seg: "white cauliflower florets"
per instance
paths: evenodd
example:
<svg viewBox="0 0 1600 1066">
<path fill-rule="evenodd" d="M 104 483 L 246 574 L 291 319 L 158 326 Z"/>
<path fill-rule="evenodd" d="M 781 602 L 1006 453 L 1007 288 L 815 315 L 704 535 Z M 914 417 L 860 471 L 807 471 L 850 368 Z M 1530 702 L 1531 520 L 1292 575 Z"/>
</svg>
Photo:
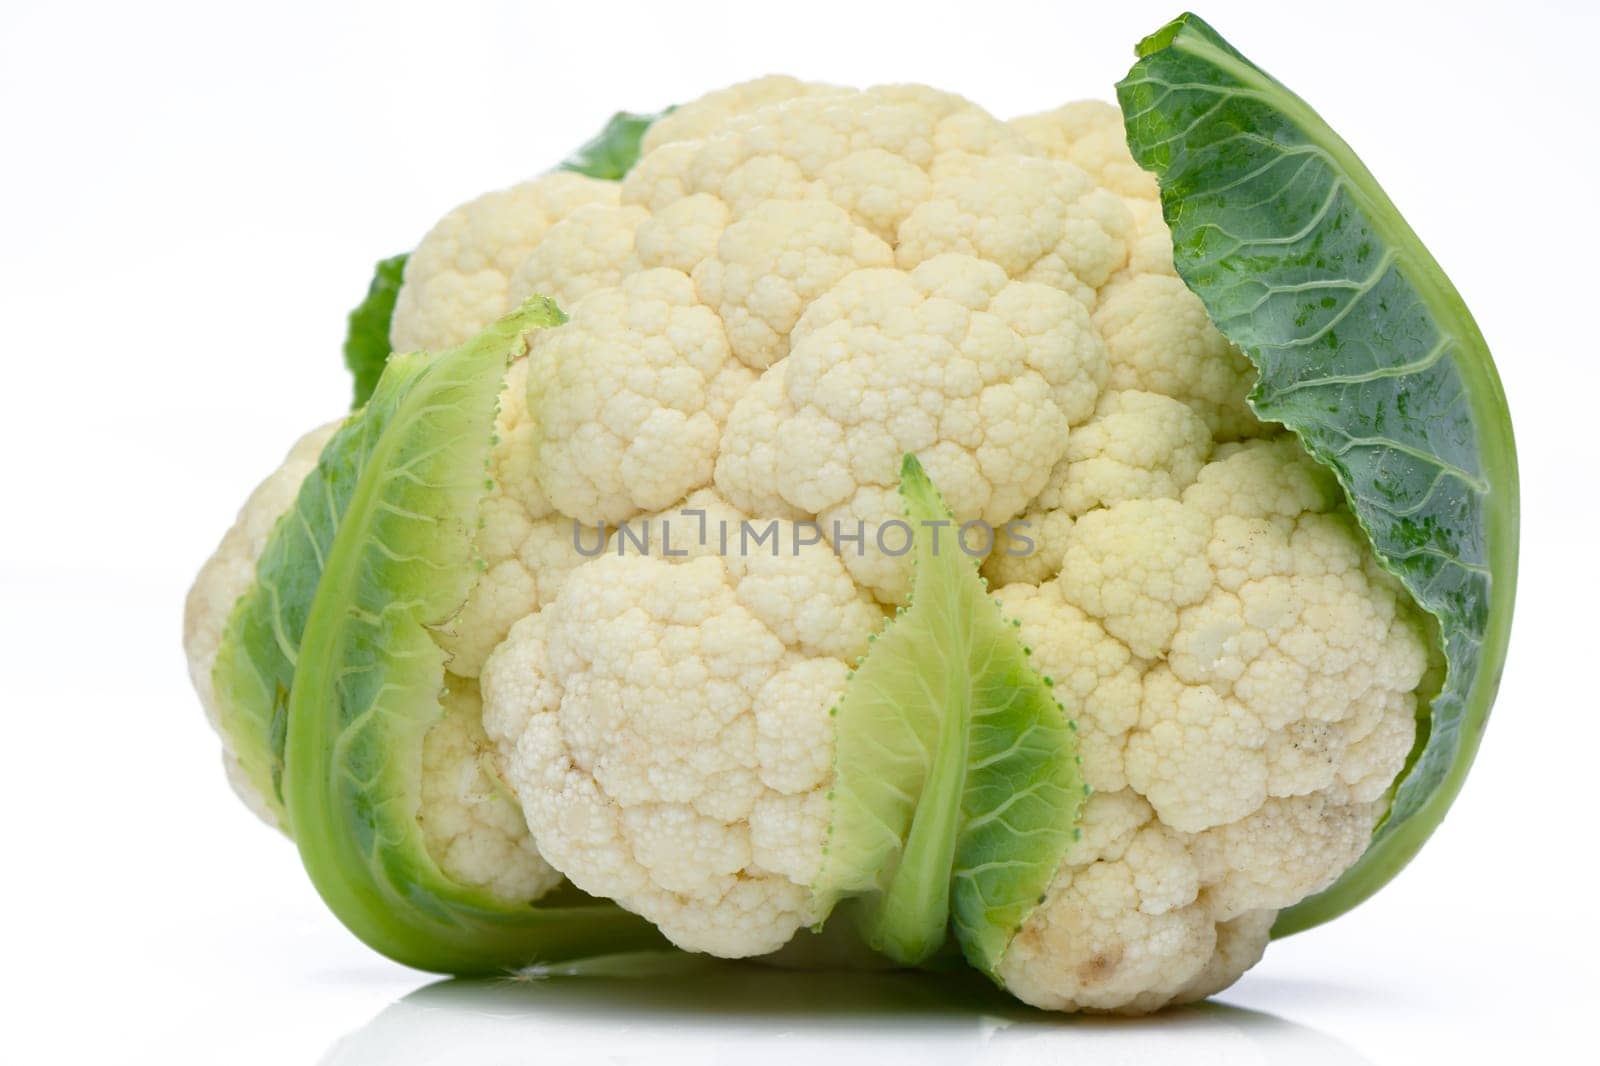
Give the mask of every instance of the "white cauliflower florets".
<svg viewBox="0 0 1600 1066">
<path fill-rule="evenodd" d="M 947 254 L 909 272 L 863 269 L 812 304 L 794 330 L 791 353 L 769 387 L 753 388 L 738 401 L 723 440 L 716 483 L 732 500 L 757 508 L 776 496 L 782 512 L 819 515 L 828 531 L 897 518 L 900 457 L 918 452 L 958 520 L 983 519 L 996 527 L 1013 518 L 1042 486 L 1063 450 L 1071 422 L 1085 418 L 1105 369 L 1103 352 L 1080 305 L 1057 290 L 1008 280 L 998 266 L 965 256 Z M 855 575 L 888 602 L 904 598 L 906 565 L 881 555 L 851 553 L 845 556 Z M 805 440 L 805 449 L 770 446 L 781 440 Z M 753 462 L 753 452 L 771 461 Z"/>
<path fill-rule="evenodd" d="M 488 193 L 454 210 L 433 227 L 408 258 L 391 325 L 391 343 L 395 351 L 441 351 L 470 339 L 516 304 L 511 299 L 513 278 L 554 224 L 587 204 L 617 204 L 617 185 L 569 172 L 557 172 L 507 189 Z"/>
<path fill-rule="evenodd" d="M 728 957 L 776 951 L 801 927 L 820 919 L 810 893 L 828 820 L 825 790 L 831 776 L 831 728 L 825 712 L 843 690 L 849 664 L 862 654 L 884 618 L 823 545 L 780 542 L 776 553 L 722 558 L 697 542 L 694 520 L 666 520 L 686 559 L 608 554 L 573 571 L 554 601 L 519 623 L 484 669 L 485 726 L 498 742 L 543 854 L 584 890 L 609 897 L 645 916 L 683 947 Z M 737 515 L 707 493 L 689 503 L 708 512 L 713 530 Z"/>
<path fill-rule="evenodd" d="M 448 675 L 442 701 L 444 717 L 423 735 L 420 805 L 417 818 L 428 853 L 458 883 L 482 888 L 507 904 L 537 899 L 560 882 L 562 877 L 539 854 L 527 830 L 521 810 L 497 775 L 492 744 L 483 729 L 479 689 L 474 680 Z"/>
<path fill-rule="evenodd" d="M 1072 295 L 1089 308 L 1094 305 L 1097 289 L 1126 262 L 1128 239 L 1133 233 L 1133 216 L 1117 196 L 1097 187 L 1086 173 L 1072 164 L 1032 158 L 978 158 L 951 168 L 931 187 L 929 199 L 916 207 L 900 226 L 895 258 L 905 269 L 952 251 L 976 256 L 1001 267 L 1011 279 L 1043 283 Z"/>
<path fill-rule="evenodd" d="M 847 94 L 849 90 L 823 84 L 804 82 L 786 75 L 770 75 L 711 92 L 677 107 L 654 122 L 646 132 L 641 144 L 641 152 L 646 155 L 672 141 L 696 140 L 717 129 L 736 116 L 797 98 Z"/>
<path fill-rule="evenodd" d="M 1255 436 L 1268 431 L 1244 403 L 1255 376 L 1249 361 L 1214 328 L 1200 302 L 1175 275 L 1152 273 L 1114 279 L 1102 292 L 1094 314 L 1094 323 L 1106 343 L 1111 369 L 1109 384 L 1112 389 L 1137 389 L 1169 396 L 1191 406 L 1206 422 L 1219 442 Z"/>
<path fill-rule="evenodd" d="M 1422 635 L 1394 582 L 1375 567 L 1328 476 L 1287 437 L 1236 447 L 1204 469 L 1180 499 L 1130 500 L 1091 512 L 1072 528 L 1061 575 L 1046 586 L 1002 586 L 998 596 L 1079 722 L 1084 774 L 1095 791 L 1084 824 L 1103 827 L 1113 815 L 1160 833 L 1160 861 L 1130 842 L 1126 848 L 1077 845 L 1000 968 L 1014 994 L 1045 1007 L 1141 1010 L 1232 980 L 1218 952 L 1249 965 L 1263 948 L 1273 913 L 1324 887 L 1363 852 L 1383 808 L 1381 800 L 1412 746 L 1417 687 L 1428 661 Z"/>
<path fill-rule="evenodd" d="M 1099 100 L 1075 101 L 1054 110 L 1012 119 L 1010 125 L 1034 143 L 1050 158 L 1069 161 L 1090 174 L 1101 187 L 1127 198 L 1155 200 L 1158 190 L 1154 176 L 1137 165 L 1128 153 L 1122 113 L 1115 105 Z"/>
</svg>

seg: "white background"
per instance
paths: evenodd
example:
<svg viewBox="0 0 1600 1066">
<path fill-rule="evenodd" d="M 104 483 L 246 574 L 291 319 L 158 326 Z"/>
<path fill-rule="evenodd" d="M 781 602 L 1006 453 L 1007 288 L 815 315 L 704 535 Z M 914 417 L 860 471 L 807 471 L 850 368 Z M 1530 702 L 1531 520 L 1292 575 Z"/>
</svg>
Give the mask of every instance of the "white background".
<svg viewBox="0 0 1600 1066">
<path fill-rule="evenodd" d="M 1309 99 L 1352 141 L 1459 284 L 1497 354 L 1520 440 L 1524 542 L 1516 632 L 1499 704 L 1473 779 L 1423 856 L 1378 898 L 1332 925 L 1280 944 L 1216 1006 L 1136 1024 L 1039 1017 L 894 979 L 664 978 L 645 986 L 556 983 L 520 988 L 444 987 L 396 1002 L 434 979 L 384 962 L 348 936 L 314 897 L 289 846 L 234 802 L 183 669 L 178 627 L 183 590 L 245 494 L 299 432 L 340 412 L 349 390 L 339 354 L 344 312 L 363 293 L 373 259 L 411 247 L 435 217 L 466 197 L 544 169 L 590 135 L 615 108 L 647 110 L 774 69 L 848 83 L 919 79 L 964 93 L 1004 116 L 1111 91 L 1138 39 L 1176 13 L 1175 3 L 843 2 L 468 4 L 52 4 L 5 1 L 0 10 L 0 650 L 4 1017 L 0 1057 L 9 1061 L 446 1062 L 803 1059 L 957 1061 L 982 1051 L 1001 1061 L 1406 1063 L 1584 1059 L 1596 991 L 1597 600 L 1596 495 L 1595 43 L 1592 4 L 1207 3 L 1200 11 L 1237 45 Z"/>
</svg>

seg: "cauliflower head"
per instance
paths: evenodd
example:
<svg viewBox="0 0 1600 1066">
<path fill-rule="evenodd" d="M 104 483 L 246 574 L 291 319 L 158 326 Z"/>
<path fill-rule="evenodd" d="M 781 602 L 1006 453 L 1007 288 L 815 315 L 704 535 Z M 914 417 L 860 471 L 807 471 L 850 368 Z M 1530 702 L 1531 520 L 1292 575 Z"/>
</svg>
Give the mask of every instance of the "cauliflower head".
<svg viewBox="0 0 1600 1066">
<path fill-rule="evenodd" d="M 1257 373 L 1178 274 L 1154 179 L 1131 158 L 1116 107 L 1087 101 L 1005 123 L 958 96 L 913 84 L 854 90 L 775 76 L 721 90 L 669 112 L 644 133 L 638 160 L 619 182 L 561 170 L 467 202 L 430 229 L 407 262 L 389 332 L 395 352 L 463 346 L 532 296 L 554 299 L 566 321 L 532 334 L 504 374 L 475 546 L 481 570 L 459 611 L 431 633 L 446 663 L 440 717 L 424 736 L 415 822 L 431 856 L 450 877 L 510 903 L 537 900 L 562 880 L 644 918 L 680 948 L 727 957 L 765 957 L 828 919 L 837 895 L 824 888 L 839 782 L 839 716 L 882 634 L 922 607 L 903 490 L 908 455 L 938 488 L 948 543 L 968 557 L 1035 675 L 1070 721 L 1084 793 L 1071 837 L 1012 932 L 992 975 L 1017 997 L 1046 1009 L 1142 1013 L 1225 989 L 1262 956 L 1277 913 L 1326 888 L 1361 858 L 1386 810 L 1442 671 L 1432 623 L 1379 561 L 1334 477 L 1283 426 L 1259 419 L 1246 399 Z M 190 593 L 184 639 L 201 702 L 213 709 L 212 668 L 228 613 L 333 427 L 312 431 L 252 496 Z M 273 806 L 232 765 L 244 799 L 270 818 Z"/>
<path fill-rule="evenodd" d="M 542 854 L 580 887 L 645 915 L 680 946 L 727 956 L 765 955 L 820 918 L 814 893 L 832 777 L 830 716 L 853 664 L 910 587 L 907 558 L 872 549 L 899 512 L 900 457 L 916 453 L 959 523 L 1014 524 L 1033 550 L 988 552 L 984 574 L 1079 726 L 1084 775 L 1096 793 L 1045 900 L 1023 926 L 999 976 L 1022 999 L 1057 1009 L 1145 1010 L 1223 988 L 1261 954 L 1273 913 L 1328 884 L 1359 856 L 1412 742 L 1427 645 L 1416 614 L 1367 550 L 1333 482 L 1277 427 L 1257 421 L 1243 400 L 1254 374 L 1175 274 L 1152 180 L 1128 158 L 1115 109 L 1088 103 L 1005 124 L 958 97 L 917 86 L 848 90 L 767 78 L 679 108 L 647 134 L 641 159 L 618 186 L 558 173 L 454 211 L 425 238 L 409 268 L 394 323 L 395 346 L 468 338 L 525 292 L 555 294 L 571 321 L 538 337 L 507 379 L 493 493 L 480 543 L 488 569 L 447 642 L 462 676 L 482 676 L 485 726 Z M 503 277 L 501 304 L 461 300 L 462 262 Z M 717 543 L 772 526 L 780 549 Z M 656 530 L 656 550 L 640 550 L 639 530 Z M 507 212 L 469 232 L 463 218 Z"/>
</svg>

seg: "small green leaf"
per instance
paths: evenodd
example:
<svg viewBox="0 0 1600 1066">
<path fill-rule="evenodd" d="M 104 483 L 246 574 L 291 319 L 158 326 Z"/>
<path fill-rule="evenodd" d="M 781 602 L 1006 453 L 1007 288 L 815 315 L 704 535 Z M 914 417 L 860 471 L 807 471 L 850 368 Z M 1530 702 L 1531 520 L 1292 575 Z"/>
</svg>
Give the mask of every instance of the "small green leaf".
<svg viewBox="0 0 1600 1066">
<path fill-rule="evenodd" d="M 665 114 L 670 112 L 671 108 L 658 114 L 616 113 L 599 133 L 560 164 L 560 169 L 578 172 L 597 179 L 616 181 L 621 180 L 639 159 L 642 138 L 650 127 Z"/>
<path fill-rule="evenodd" d="M 359 408 L 368 401 L 390 355 L 390 325 L 409 253 L 403 253 L 377 262 L 365 299 L 349 313 L 347 333 L 343 348 L 344 360 L 353 377 L 354 393 L 352 408 Z"/>
<path fill-rule="evenodd" d="M 1247 354 L 1261 374 L 1250 402 L 1261 418 L 1286 425 L 1338 479 L 1379 560 L 1437 622 L 1448 671 L 1366 855 L 1334 885 L 1280 915 L 1274 934 L 1287 935 L 1337 916 L 1379 889 L 1419 850 L 1456 796 L 1472 762 L 1497 689 L 1509 636 L 1517 569 L 1518 475 L 1511 424 L 1501 385 L 1483 337 L 1454 287 L 1355 153 L 1307 104 L 1246 59 L 1196 16 L 1186 14 L 1140 44 L 1137 62 L 1117 89 L 1134 158 L 1158 178 L 1179 274 L 1204 304 L 1216 327 Z"/>
<path fill-rule="evenodd" d="M 1029 665 L 1023 649 L 969 558 L 950 535 L 951 515 L 914 455 L 905 457 L 900 488 L 914 529 L 915 570 L 910 605 L 883 632 L 852 676 L 836 713 L 836 776 L 830 837 L 817 891 L 825 903 L 854 896 L 866 942 L 902 964 L 922 963 L 937 954 L 952 927 L 969 962 L 992 975 L 1011 939 L 1043 894 L 1070 843 L 1085 794 L 1070 723 L 1045 682 Z"/>
</svg>

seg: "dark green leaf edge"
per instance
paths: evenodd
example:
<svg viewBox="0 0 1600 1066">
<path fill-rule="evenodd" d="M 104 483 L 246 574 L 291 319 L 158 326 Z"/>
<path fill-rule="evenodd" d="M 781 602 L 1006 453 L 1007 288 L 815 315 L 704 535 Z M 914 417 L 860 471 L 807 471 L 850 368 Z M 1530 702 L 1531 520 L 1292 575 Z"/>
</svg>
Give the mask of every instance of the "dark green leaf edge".
<svg viewBox="0 0 1600 1066">
<path fill-rule="evenodd" d="M 599 133 L 559 164 L 559 169 L 576 172 L 601 180 L 620 181 L 632 168 L 638 160 L 644 135 L 655 122 L 673 110 L 669 108 L 661 112 L 650 114 L 621 111 L 613 115 Z"/>
<path fill-rule="evenodd" d="M 365 299 L 349 313 L 346 337 L 343 347 L 344 360 L 353 377 L 352 409 L 362 407 L 371 396 L 391 352 L 389 330 L 409 253 L 402 253 L 377 262 Z"/>
</svg>

